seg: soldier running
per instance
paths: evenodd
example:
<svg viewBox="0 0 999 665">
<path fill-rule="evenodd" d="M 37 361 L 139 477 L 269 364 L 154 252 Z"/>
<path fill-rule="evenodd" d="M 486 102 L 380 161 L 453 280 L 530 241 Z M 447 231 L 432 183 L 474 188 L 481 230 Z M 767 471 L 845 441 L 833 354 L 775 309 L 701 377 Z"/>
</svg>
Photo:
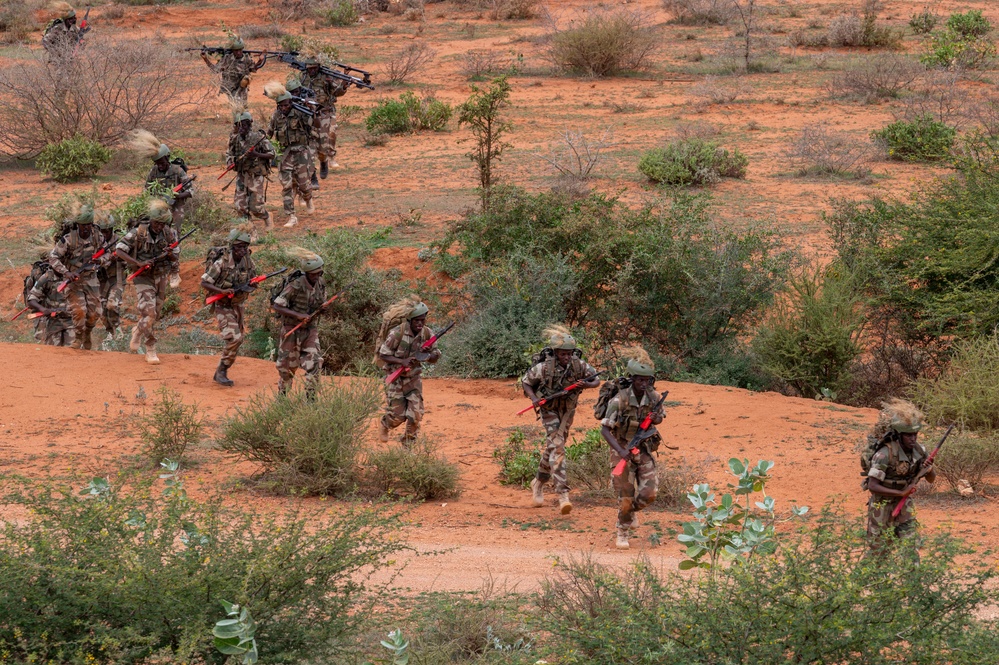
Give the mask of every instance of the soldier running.
<svg viewBox="0 0 999 665">
<path fill-rule="evenodd" d="M 249 112 L 243 111 L 237 116 L 234 130 L 230 137 L 226 157 L 227 166 L 233 165 L 236 173 L 236 187 L 234 197 L 234 205 L 239 215 L 249 218 L 253 217 L 263 221 L 265 231 L 271 230 L 273 226 L 271 213 L 266 210 L 266 179 L 275 155 L 274 149 L 262 130 L 253 130 L 253 118 Z"/>
<path fill-rule="evenodd" d="M 312 117 L 293 106 L 293 97 L 281 83 L 273 81 L 265 85 L 265 94 L 276 102 L 277 108 L 272 118 L 267 134 L 268 138 L 273 138 L 282 146 L 283 154 L 279 169 L 279 177 L 282 187 L 283 208 L 288 217 L 284 227 L 294 227 L 299 222 L 295 213 L 295 199 L 296 193 L 306 204 L 306 210 L 310 213 L 314 211 L 313 194 L 310 183 L 310 177 L 312 162 L 309 146 L 316 134 L 319 123 L 318 117 Z"/>
<path fill-rule="evenodd" d="M 111 248 L 102 258 L 100 266 L 97 271 L 101 309 L 103 314 L 103 323 L 107 336 L 107 340 L 111 340 L 121 325 L 120 309 L 122 300 L 124 275 L 122 262 L 114 255 L 114 248 Z M 102 244 L 110 243 L 115 233 L 115 218 L 108 213 L 95 213 L 95 224 L 101 232 Z"/>
<path fill-rule="evenodd" d="M 272 309 L 280 316 L 282 325 L 276 365 L 279 374 L 278 391 L 282 396 L 291 388 L 295 372 L 300 367 L 306 374 L 306 392 L 310 398 L 314 398 L 323 361 L 319 345 L 318 316 L 310 317 L 321 310 L 326 300 L 326 290 L 323 274 L 324 261 L 319 255 L 301 248 L 290 248 L 289 253 L 299 258 L 300 268 L 288 277 L 279 293 L 271 302 Z"/>
<path fill-rule="evenodd" d="M 250 75 L 263 67 L 267 58 L 264 54 L 255 62 L 249 54 L 244 53 L 245 45 L 242 39 L 234 35 L 229 40 L 224 48 L 228 51 L 214 64 L 206 53 L 202 50 L 201 57 L 210 70 L 220 76 L 220 94 L 225 94 L 231 98 L 240 102 L 245 105 L 247 100 Z"/>
<path fill-rule="evenodd" d="M 249 247 L 251 240 L 250 233 L 243 229 L 237 228 L 231 231 L 228 237 L 229 248 L 208 267 L 201 280 L 201 286 L 211 294 L 222 294 L 229 296 L 211 304 L 224 345 L 218 367 L 212 380 L 224 386 L 233 386 L 234 382 L 227 375 L 227 371 L 235 362 L 245 331 L 245 320 L 244 303 L 249 294 L 245 292 L 234 292 L 235 287 L 249 283 L 257 274 L 256 268 L 251 258 Z"/>
<path fill-rule="evenodd" d="M 62 280 L 54 270 L 47 268 L 45 272 L 37 279 L 29 292 L 26 304 L 35 312 L 43 315 L 39 320 L 39 324 L 36 328 L 36 339 L 40 330 L 43 344 L 54 346 L 70 346 L 74 340 L 74 332 L 73 320 L 67 309 L 67 303 L 63 293 L 58 292 L 58 285 Z"/>
<path fill-rule="evenodd" d="M 54 272 L 68 282 L 64 295 L 74 328 L 73 348 L 92 350 L 92 330 L 102 317 L 102 308 L 100 298 L 100 285 L 96 274 L 99 265 L 91 261 L 92 256 L 102 247 L 101 235 L 94 231 L 94 212 L 91 206 L 77 204 L 68 221 L 72 224 L 70 230 L 58 239 L 49 256 L 49 264 Z"/>
<path fill-rule="evenodd" d="M 189 186 L 182 191 L 176 193 L 171 191 L 188 178 L 187 169 L 175 160 L 170 161 L 171 149 L 149 132 L 144 130 L 136 130 L 130 135 L 128 144 L 139 155 L 151 159 L 154 163 L 145 181 L 146 188 L 155 183 L 169 191 L 167 198 L 170 205 L 172 222 L 175 232 L 180 233 L 185 213 L 186 202 L 194 195 L 194 186 Z"/>
</svg>

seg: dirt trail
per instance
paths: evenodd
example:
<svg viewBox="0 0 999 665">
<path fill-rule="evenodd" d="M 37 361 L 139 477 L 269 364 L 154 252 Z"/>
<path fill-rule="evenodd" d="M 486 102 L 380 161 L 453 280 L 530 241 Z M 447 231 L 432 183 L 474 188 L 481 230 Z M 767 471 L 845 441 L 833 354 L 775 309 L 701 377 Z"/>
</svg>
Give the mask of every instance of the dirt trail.
<svg viewBox="0 0 999 665">
<path fill-rule="evenodd" d="M 601 561 L 624 567 L 638 554 L 647 554 L 656 565 L 674 569 L 681 549 L 667 532 L 686 516 L 665 511 L 643 514 L 635 549 L 624 554 L 613 549 L 614 508 L 611 501 L 577 505 L 570 517 L 560 517 L 552 504 L 539 510 L 528 506 L 528 492 L 500 485 L 492 452 L 512 427 L 532 425 L 531 418 L 514 416 L 524 400 L 515 391 L 513 381 L 427 379 L 425 431 L 439 441 L 442 452 L 462 468 L 461 498 L 412 509 L 403 535 L 419 552 L 445 551 L 437 556 L 400 557 L 408 565 L 396 583 L 415 590 L 476 589 L 486 576 L 522 590 L 533 588 L 559 558 L 590 552 Z M 257 392 L 272 389 L 277 377 L 272 363 L 242 358 L 230 373 L 237 387 L 225 390 L 209 381 L 217 360 L 209 356 L 162 355 L 163 364 L 149 367 L 139 355 L 85 352 L 28 345 L 0 344 L 0 371 L 6 380 L 0 401 L 0 470 L 36 476 L 74 471 L 81 474 L 116 474 L 121 467 L 133 465 L 138 440 L 124 428 L 164 384 L 181 392 L 186 402 L 196 402 L 213 425 Z M 681 449 L 659 458 L 668 465 L 681 456 L 690 461 L 713 457 L 706 479 L 716 485 L 724 481 L 724 461 L 733 456 L 776 460 L 771 489 L 780 506 L 787 508 L 791 499 L 813 506 L 839 500 L 851 514 L 861 514 L 863 507 L 854 443 L 876 417 L 874 411 L 729 388 L 667 383 L 671 399 L 681 403 L 670 409 L 663 429 L 667 443 Z M 958 534 L 991 545 L 999 544 L 999 524 L 988 502 L 963 506 L 958 514 L 950 515 L 946 503 L 930 502 L 919 513 L 928 529 L 947 524 Z M 218 487 L 251 474 L 254 467 L 225 460 L 206 443 L 191 452 L 192 464 L 185 474 L 190 487 Z M 573 436 L 594 425 L 591 409 L 595 395 L 592 390 L 582 400 Z M 233 495 L 240 501 L 275 507 L 287 501 L 242 488 Z M 649 542 L 654 526 L 665 534 L 659 547 Z M 308 505 L 336 511 L 338 504 L 309 500 Z"/>
</svg>

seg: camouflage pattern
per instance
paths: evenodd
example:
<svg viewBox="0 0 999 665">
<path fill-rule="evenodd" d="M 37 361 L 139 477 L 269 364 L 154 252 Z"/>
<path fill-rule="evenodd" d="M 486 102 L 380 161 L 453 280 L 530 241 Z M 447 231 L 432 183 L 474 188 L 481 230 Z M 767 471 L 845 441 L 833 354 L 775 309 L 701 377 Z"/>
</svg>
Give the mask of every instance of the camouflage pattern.
<svg viewBox="0 0 999 665">
<path fill-rule="evenodd" d="M 320 108 L 319 116 L 320 124 L 318 135 L 312 146 L 313 158 L 318 157 L 322 162 L 334 158 L 336 154 L 336 100 L 347 92 L 347 87 L 345 83 L 330 78 L 319 72 L 314 77 L 303 71 L 301 82 L 304 87 L 312 89 L 316 95 L 316 101 Z"/>
<path fill-rule="evenodd" d="M 335 147 L 336 133 L 335 115 L 327 111 L 320 111 L 318 115 L 320 123 L 317 136 L 310 144 L 310 149 L 313 155 L 314 160 L 317 156 L 320 161 L 327 161 L 331 158 L 335 157 L 336 152 Z"/>
<path fill-rule="evenodd" d="M 239 215 L 245 217 L 252 217 L 263 220 L 267 220 L 268 214 L 265 206 L 266 202 L 266 175 L 260 175 L 238 173 L 237 177 L 234 198 L 234 207 Z"/>
<path fill-rule="evenodd" d="M 266 180 L 275 152 L 273 147 L 261 130 L 251 130 L 246 137 L 241 137 L 238 131 L 234 131 L 230 136 L 226 157 L 228 165 L 234 162 L 254 146 L 254 152 L 263 156 L 244 159 L 235 169 L 237 177 L 234 198 L 234 206 L 240 215 L 246 217 L 252 216 L 261 219 L 267 219 L 266 202 Z"/>
<path fill-rule="evenodd" d="M 243 78 L 248 76 L 254 71 L 253 67 L 254 63 L 252 57 L 244 52 L 240 58 L 236 58 L 232 52 L 226 52 L 217 63 L 208 65 L 211 70 L 220 75 L 220 85 L 219 90 L 221 94 L 225 94 L 244 103 L 247 101 L 248 87 L 244 88 L 240 84 Z"/>
<path fill-rule="evenodd" d="M 72 344 L 73 348 L 92 349 L 91 332 L 103 315 L 100 297 L 100 287 L 95 267 L 84 269 L 103 244 L 103 237 L 94 226 L 88 238 L 82 238 L 77 229 L 73 229 L 59 239 L 49 255 L 49 265 L 63 280 L 69 272 L 77 272 L 80 279 L 70 282 L 64 292 L 67 307 L 72 317 L 75 334 Z"/>
<path fill-rule="evenodd" d="M 71 57 L 76 48 L 79 41 L 79 26 L 75 23 L 71 28 L 61 19 L 54 19 L 47 27 L 42 39 L 42 44 L 51 62 L 56 62 Z"/>
<path fill-rule="evenodd" d="M 567 484 L 565 460 L 565 445 L 567 436 L 572 425 L 581 390 L 577 390 L 564 397 L 545 404 L 539 410 L 539 416 L 546 431 L 545 447 L 542 453 L 536 477 L 543 485 L 551 478 L 556 493 L 566 492 L 570 489 Z M 553 357 L 531 367 L 522 379 L 522 383 L 529 385 L 539 397 L 544 398 L 561 390 L 571 384 L 596 372 L 594 368 L 579 358 L 573 357 L 568 365 L 564 367 L 559 366 Z"/>
<path fill-rule="evenodd" d="M 295 195 L 300 196 L 305 203 L 312 199 L 311 179 L 313 164 L 311 153 L 306 147 L 299 149 L 291 149 L 284 153 L 279 169 L 279 178 L 282 188 L 282 200 L 284 212 L 290 215 L 295 213 Z"/>
<path fill-rule="evenodd" d="M 136 293 L 139 318 L 136 325 L 139 330 L 140 344 L 155 345 L 154 326 L 158 319 L 167 294 L 168 278 L 169 274 L 179 274 L 179 247 L 174 247 L 169 253 L 167 258 L 158 262 L 149 270 L 144 272 L 133 280 Z M 165 225 L 159 235 L 154 235 L 148 223 L 142 223 L 125 235 L 116 246 L 116 250 L 125 252 L 137 260 L 140 264 L 154 259 L 167 250 L 167 247 L 178 239 L 177 230 Z"/>
<path fill-rule="evenodd" d="M 154 164 L 146 178 L 146 185 L 155 182 L 168 189 L 173 189 L 189 176 L 187 172 L 177 164 L 170 163 L 166 171 L 161 171 L 158 166 Z M 171 205 L 173 228 L 179 232 L 181 228 L 185 214 L 185 209 L 187 198 L 174 199 Z M 187 191 L 193 191 L 193 187 Z"/>
<path fill-rule="evenodd" d="M 146 271 L 132 282 L 135 287 L 138 313 L 139 317 L 136 324 L 139 330 L 139 342 L 148 348 L 155 345 L 157 341 L 154 332 L 154 326 L 159 317 L 167 295 L 168 275 L 163 273 L 149 277 L 150 271 Z"/>
<path fill-rule="evenodd" d="M 28 294 L 28 303 L 38 308 L 67 310 L 67 304 L 64 294 L 58 292 L 57 286 L 63 279 L 49 268 L 35 283 Z M 59 346 L 68 346 L 74 342 L 74 328 L 72 318 L 67 311 L 54 317 L 46 316 L 37 320 L 36 329 L 36 339 L 38 339 L 37 333 L 41 330 L 41 339 L 46 345 Z"/>
<path fill-rule="evenodd" d="M 410 370 L 385 387 L 386 399 L 386 408 L 380 424 L 387 429 L 392 429 L 406 423 L 408 435 L 414 436 L 424 414 L 424 405 L 422 392 L 421 363 L 415 359 Z M 411 357 L 420 350 L 422 344 L 434 335 L 428 325 L 422 329 L 419 335 L 414 335 L 409 322 L 406 321 L 390 330 L 378 352 L 381 355 L 403 359 Z M 391 374 L 398 366 L 386 365 L 386 375 Z"/>
<path fill-rule="evenodd" d="M 896 439 L 890 439 L 885 446 L 881 447 L 871 459 L 871 466 L 868 476 L 878 479 L 888 489 L 902 490 L 918 475 L 927 457 L 926 449 L 918 442 L 912 451 L 907 452 Z M 914 535 L 918 526 L 913 510 L 914 496 L 910 496 L 898 517 L 894 519 L 890 516 L 902 498 L 877 496 L 872 493 L 868 503 L 868 512 L 867 533 L 873 545 L 885 531 L 891 530 L 896 537 L 900 538 Z"/>
<path fill-rule="evenodd" d="M 658 492 L 658 477 L 655 461 L 651 453 L 643 445 L 638 463 L 627 462 L 625 470 L 620 476 L 612 476 L 612 484 L 620 500 L 617 524 L 618 529 L 626 531 L 634 525 L 635 517 L 634 513 L 653 503 Z M 605 416 L 601 421 L 601 425 L 608 427 L 622 447 L 626 447 L 640 427 L 642 421 L 652 409 L 661 396 L 655 391 L 649 388 L 639 401 L 636 397 L 632 388 L 620 392 L 609 401 Z M 611 456 L 612 468 L 617 465 L 621 458 L 612 449 Z"/>
<path fill-rule="evenodd" d="M 296 369 L 301 368 L 306 374 L 307 388 L 315 385 L 322 367 L 322 355 L 320 349 L 318 335 L 318 317 L 309 324 L 302 327 L 286 338 L 285 335 L 300 322 L 292 317 L 282 316 L 281 340 L 279 344 L 276 365 L 279 375 L 279 391 L 290 389 Z M 315 285 L 310 285 L 306 276 L 303 274 L 298 277 L 290 280 L 274 300 L 273 304 L 304 314 L 312 314 L 327 300 L 325 282 L 320 278 Z"/>
<path fill-rule="evenodd" d="M 121 324 L 120 312 L 122 301 L 124 277 L 124 267 L 120 260 L 112 259 L 108 265 L 100 268 L 97 273 L 99 284 L 99 291 L 101 307 L 103 314 L 103 325 L 108 334 L 113 334 Z"/>
<path fill-rule="evenodd" d="M 232 299 L 224 298 L 212 304 L 216 320 L 224 345 L 221 357 L 221 365 L 226 368 L 232 366 L 238 354 L 238 349 L 242 343 L 245 330 L 244 321 L 244 305 L 249 293 L 236 293 Z M 226 251 L 215 261 L 208 268 L 202 276 L 202 280 L 224 290 L 244 284 L 257 275 L 256 268 L 248 252 L 238 263 L 234 260 L 231 251 Z"/>
</svg>

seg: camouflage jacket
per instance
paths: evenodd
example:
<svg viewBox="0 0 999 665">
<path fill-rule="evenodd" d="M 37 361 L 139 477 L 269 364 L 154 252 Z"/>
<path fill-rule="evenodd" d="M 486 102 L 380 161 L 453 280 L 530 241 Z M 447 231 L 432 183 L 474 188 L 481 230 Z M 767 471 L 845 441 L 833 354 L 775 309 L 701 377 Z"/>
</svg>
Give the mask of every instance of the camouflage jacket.
<svg viewBox="0 0 999 665">
<path fill-rule="evenodd" d="M 259 141 L 253 151 L 263 156 L 245 158 L 234 170 L 238 173 L 244 175 L 266 175 L 270 168 L 270 163 L 274 156 L 275 152 L 273 147 L 261 130 L 251 130 L 244 139 L 237 130 L 230 135 L 226 157 L 227 164 L 232 163 L 244 154 L 248 149 Z"/>
<path fill-rule="evenodd" d="M 303 72 L 300 81 L 303 86 L 312 90 L 315 94 L 315 99 L 319 106 L 325 111 L 331 111 L 335 113 L 335 107 L 337 98 L 345 94 L 347 90 L 346 84 L 331 78 L 325 75 L 320 72 L 314 77 L 309 76 L 307 72 Z"/>
<path fill-rule="evenodd" d="M 312 124 L 312 118 L 293 108 L 286 115 L 277 109 L 271 119 L 267 135 L 275 140 L 287 151 L 295 149 L 307 149 L 311 141 L 319 135 Z"/>
<path fill-rule="evenodd" d="M 646 390 L 640 401 L 636 397 L 633 389 L 629 387 L 621 391 L 609 401 L 605 416 L 601 421 L 601 425 L 608 427 L 613 433 L 618 442 L 622 446 L 627 446 L 631 439 L 639 429 L 642 421 L 649 413 L 660 397 L 656 391 L 650 388 Z"/>
<path fill-rule="evenodd" d="M 424 326 L 419 335 L 414 335 L 408 321 L 392 328 L 387 335 L 385 340 L 379 349 L 378 354 L 384 356 L 390 356 L 401 359 L 409 358 L 419 351 L 423 343 L 431 338 L 433 334 L 429 326 Z M 389 373 L 395 370 L 398 366 L 388 365 L 385 370 Z M 412 367 L 416 368 L 420 366 L 420 361 L 415 361 Z"/>
<path fill-rule="evenodd" d="M 64 293 L 59 293 L 57 289 L 58 285 L 62 280 L 53 270 L 49 269 L 35 282 L 28 295 L 28 303 L 34 303 L 46 309 L 63 309 L 63 313 L 58 314 L 58 318 L 71 318 L 68 312 L 66 299 Z"/>
<path fill-rule="evenodd" d="M 237 264 L 231 252 L 227 250 L 207 268 L 201 279 L 223 290 L 230 289 L 246 283 L 258 274 L 249 252 Z M 224 298 L 214 304 L 224 307 L 242 304 L 247 298 L 249 293 L 235 293 L 232 299 Z"/>
<path fill-rule="evenodd" d="M 249 54 L 243 53 L 242 57 L 237 59 L 232 52 L 226 52 L 217 63 L 208 65 L 212 71 L 220 75 L 220 88 L 222 92 L 229 93 L 237 91 L 243 78 L 253 72 L 253 60 Z"/>
<path fill-rule="evenodd" d="M 104 241 L 95 227 L 88 238 L 84 239 L 80 237 L 77 229 L 73 229 L 58 240 L 49 255 L 48 261 L 53 270 L 63 276 L 70 272 L 77 271 L 91 260 L 92 256 L 102 247 Z M 98 266 L 94 266 L 80 274 L 84 277 L 93 276 Z"/>
<path fill-rule="evenodd" d="M 61 19 L 54 19 L 47 27 L 42 40 L 42 44 L 45 50 L 51 54 L 70 53 L 75 49 L 79 39 L 79 27 L 75 24 L 71 27 L 67 26 L 65 22 Z"/>
<path fill-rule="evenodd" d="M 179 273 L 180 265 L 180 250 L 179 246 L 168 251 L 167 247 L 178 239 L 177 233 L 170 224 L 165 225 L 158 236 L 154 235 L 148 222 L 142 222 L 135 228 L 130 230 L 116 245 L 116 251 L 124 251 L 134 258 L 141 264 L 155 259 L 165 252 L 168 252 L 167 257 L 157 262 L 152 269 L 154 277 L 168 273 Z"/>
<path fill-rule="evenodd" d="M 541 397 L 547 397 L 563 389 L 574 382 L 594 374 L 597 370 L 581 359 L 573 356 L 569 364 L 564 367 L 559 366 L 555 358 L 551 357 L 531 367 L 522 379 L 522 383 L 528 385 Z M 581 392 L 577 390 L 554 402 L 547 403 L 540 408 L 547 410 L 555 410 L 559 408 L 575 409 Z"/>
<path fill-rule="evenodd" d="M 304 314 L 312 314 L 327 300 L 325 283 L 321 277 L 314 285 L 309 285 L 307 275 L 303 274 L 298 277 L 289 281 L 273 301 L 273 304 Z M 283 325 L 288 326 L 298 325 L 299 321 L 291 317 L 281 316 Z M 309 323 L 310 328 L 316 326 L 318 322 L 318 316 Z"/>
<path fill-rule="evenodd" d="M 921 469 L 927 457 L 926 449 L 918 442 L 913 449 L 907 452 L 896 439 L 890 439 L 871 457 L 871 466 L 867 475 L 877 479 L 887 488 L 897 490 L 903 489 L 914 479 Z"/>
<path fill-rule="evenodd" d="M 159 167 L 154 164 L 145 181 L 147 186 L 152 183 L 157 183 L 170 190 L 174 189 L 179 184 L 188 177 L 187 172 L 177 164 L 170 163 L 169 167 L 165 172 L 160 170 Z"/>
</svg>

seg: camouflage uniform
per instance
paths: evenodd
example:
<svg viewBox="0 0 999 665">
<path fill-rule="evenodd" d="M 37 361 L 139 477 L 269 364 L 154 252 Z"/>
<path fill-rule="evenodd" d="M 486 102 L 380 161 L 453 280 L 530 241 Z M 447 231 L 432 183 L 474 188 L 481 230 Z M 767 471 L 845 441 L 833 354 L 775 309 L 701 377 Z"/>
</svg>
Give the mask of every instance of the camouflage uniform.
<svg viewBox="0 0 999 665">
<path fill-rule="evenodd" d="M 158 166 L 154 164 L 145 181 L 147 186 L 154 182 L 158 183 L 169 190 L 173 189 L 189 176 L 179 164 L 170 163 L 167 171 L 161 171 Z M 185 216 L 185 207 L 187 199 L 179 199 L 175 198 L 171 204 L 173 228 L 179 233 Z"/>
<path fill-rule="evenodd" d="M 279 375 L 279 391 L 284 392 L 291 386 L 296 369 L 300 367 L 306 374 L 307 389 L 314 388 L 322 367 L 322 357 L 319 346 L 318 331 L 318 317 L 298 329 L 289 337 L 285 338 L 286 334 L 300 322 L 292 317 L 282 317 L 281 341 L 279 345 L 276 364 Z M 326 300 L 326 289 L 324 281 L 320 278 L 313 287 L 304 273 L 290 280 L 274 300 L 273 304 L 305 314 L 311 314 L 321 307 Z"/>
<path fill-rule="evenodd" d="M 28 301 L 38 306 L 48 309 L 61 309 L 65 311 L 53 317 L 48 316 L 39 318 L 44 344 L 55 346 L 68 346 L 74 341 L 73 324 L 73 319 L 66 310 L 67 304 L 64 294 L 58 292 L 57 287 L 62 280 L 53 270 L 49 269 L 35 283 L 29 292 Z"/>
<path fill-rule="evenodd" d="M 658 489 L 658 479 L 655 461 L 651 453 L 646 447 L 647 439 L 640 447 L 640 461 L 637 465 L 630 461 L 626 463 L 624 472 L 618 476 L 612 476 L 612 484 L 620 499 L 620 505 L 617 524 L 618 532 L 630 530 L 634 523 L 634 513 L 653 503 Z M 606 413 L 600 423 L 612 431 L 620 446 L 626 448 L 640 427 L 642 421 L 661 397 L 653 389 L 648 389 L 640 402 L 636 399 L 633 388 L 629 388 L 621 391 L 608 402 Z M 617 465 L 621 458 L 612 448 L 611 453 L 612 467 Z"/>
<path fill-rule="evenodd" d="M 104 255 L 110 259 L 96 271 L 98 276 L 100 301 L 103 314 L 103 324 L 107 334 L 112 335 L 121 324 L 120 310 L 122 301 L 124 276 L 124 264 L 110 253 Z"/>
<path fill-rule="evenodd" d="M 343 82 L 332 79 L 319 72 L 315 77 L 310 76 L 307 71 L 302 73 L 300 81 L 303 86 L 314 91 L 319 110 L 320 127 L 317 136 L 310 147 L 313 153 L 313 161 L 318 156 L 319 160 L 323 162 L 336 157 L 336 99 L 345 94 L 347 87 Z"/>
<path fill-rule="evenodd" d="M 102 316 L 102 308 L 100 298 L 100 287 L 96 272 L 96 266 L 79 273 L 79 279 L 69 283 L 64 292 L 69 312 L 72 317 L 75 333 L 72 348 L 92 349 L 91 332 Z M 96 227 L 92 227 L 91 235 L 85 239 L 81 238 L 77 229 L 73 229 L 58 240 L 49 257 L 49 263 L 52 269 L 64 279 L 68 273 L 78 271 L 90 262 L 92 255 L 100 249 L 103 243 L 102 236 Z"/>
<path fill-rule="evenodd" d="M 868 477 L 877 478 L 887 489 L 902 490 L 917 476 L 928 456 L 922 444 L 916 443 L 913 449 L 907 452 L 895 438 L 890 438 L 872 457 Z M 914 535 L 918 524 L 912 512 L 913 497 L 910 496 L 898 517 L 894 519 L 890 516 L 902 499 L 877 495 L 872 492 L 868 504 L 867 535 L 875 542 L 885 530 L 891 530 L 895 536 L 900 538 Z"/>
<path fill-rule="evenodd" d="M 381 421 L 382 428 L 391 429 L 407 423 L 407 437 L 414 438 L 424 414 L 424 407 L 422 391 L 421 363 L 414 358 L 412 369 L 403 373 L 394 381 L 385 387 L 386 397 L 386 409 Z M 434 335 L 428 325 L 423 328 L 418 336 L 414 336 L 408 320 L 390 330 L 378 352 L 379 355 L 390 356 L 401 359 L 409 358 L 420 351 L 422 345 Z M 386 365 L 386 371 L 389 375 L 399 367 L 395 365 Z"/>
<path fill-rule="evenodd" d="M 279 109 L 273 114 L 267 135 L 277 141 L 284 148 L 279 170 L 279 178 L 282 186 L 283 208 L 288 215 L 295 215 L 294 199 L 296 192 L 306 203 L 312 200 L 311 177 L 312 158 L 309 146 L 317 133 L 312 124 L 312 118 L 293 108 L 285 115 Z"/>
<path fill-rule="evenodd" d="M 216 64 L 208 64 L 210 70 L 220 75 L 220 93 L 225 94 L 234 99 L 246 104 L 248 95 L 248 87 L 241 86 L 242 80 L 250 75 L 254 70 L 254 63 L 252 57 L 244 52 L 238 60 L 232 52 L 226 52 Z"/>
<path fill-rule="evenodd" d="M 238 292 L 231 298 L 223 298 L 212 304 L 224 346 L 221 357 L 221 365 L 226 368 L 231 367 L 235 362 L 245 329 L 244 322 L 244 304 L 249 294 L 245 292 Z M 256 268 L 248 252 L 237 264 L 234 259 L 231 250 L 227 250 L 207 268 L 201 279 L 223 290 L 232 289 L 246 283 L 257 275 Z"/>
<path fill-rule="evenodd" d="M 70 58 L 76 49 L 80 39 L 80 29 L 78 25 L 68 26 L 62 18 L 52 21 L 47 27 L 42 39 L 42 44 L 48 56 L 50 62 L 58 62 Z"/>
<path fill-rule="evenodd" d="M 264 220 L 268 218 L 265 193 L 266 177 L 270 170 L 270 163 L 274 156 L 274 149 L 261 130 L 251 130 L 244 139 L 236 130 L 230 136 L 227 154 L 227 163 L 232 163 L 241 156 L 252 146 L 256 145 L 254 152 L 265 156 L 247 158 L 234 169 L 237 175 L 234 205 L 239 215 L 246 217 L 252 216 Z"/>
<path fill-rule="evenodd" d="M 570 489 L 567 484 L 565 461 L 565 442 L 573 421 L 580 391 L 576 390 L 564 397 L 545 404 L 539 409 L 541 421 L 546 431 L 546 444 L 540 462 L 536 477 L 542 484 L 552 479 L 556 493 L 564 493 Z M 544 398 L 561 390 L 573 383 L 594 374 L 596 370 L 580 358 L 573 356 L 569 364 L 563 368 L 558 365 L 555 358 L 551 357 L 533 366 L 522 379 L 522 383 L 530 385 L 539 398 Z"/>
<path fill-rule="evenodd" d="M 179 260 L 180 250 L 179 246 L 170 250 L 166 259 L 161 260 L 133 280 L 136 293 L 139 318 L 136 325 L 139 331 L 139 342 L 148 348 L 155 345 L 154 325 L 158 319 L 167 294 L 168 278 L 171 273 L 179 274 L 180 264 Z M 141 264 L 152 260 L 167 251 L 168 246 L 178 240 L 177 232 L 167 224 L 159 235 L 154 237 L 149 222 L 143 222 L 126 234 L 117 244 L 116 249 L 127 253 Z"/>
</svg>

